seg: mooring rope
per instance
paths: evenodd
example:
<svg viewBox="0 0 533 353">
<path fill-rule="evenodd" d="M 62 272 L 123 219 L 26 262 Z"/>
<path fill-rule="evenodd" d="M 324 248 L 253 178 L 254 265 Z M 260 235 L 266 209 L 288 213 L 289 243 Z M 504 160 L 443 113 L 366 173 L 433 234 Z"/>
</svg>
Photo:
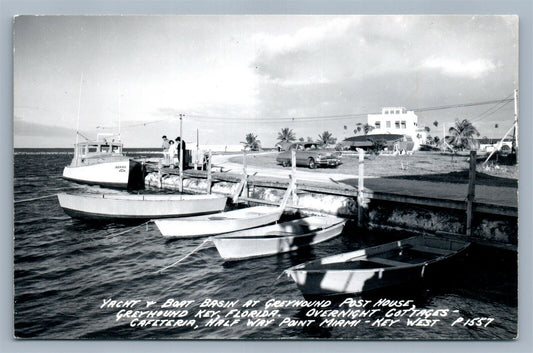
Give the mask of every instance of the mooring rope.
<svg viewBox="0 0 533 353">
<path fill-rule="evenodd" d="M 145 222 L 137 226 L 127 229 L 127 230 L 116 233 L 112 233 L 109 235 L 114 236 L 119 236 L 127 233 L 131 231 L 141 227 L 148 224 L 152 220 Z"/>
<path fill-rule="evenodd" d="M 197 251 L 207 243 L 213 240 L 211 239 L 213 238 L 208 238 L 205 240 L 198 246 L 186 255 L 180 259 L 170 265 L 163 268 L 155 272 L 159 274 L 160 273 L 167 269 L 172 267 L 181 262 L 190 256 Z"/>
<path fill-rule="evenodd" d="M 283 275 L 287 275 L 287 270 L 282 271 L 273 281 L 272 281 L 270 286 L 272 287 L 275 286 L 280 279 Z"/>
<path fill-rule="evenodd" d="M 32 201 L 42 199 L 54 197 L 58 196 L 55 194 L 51 195 L 50 195 L 38 197 L 27 199 L 19 200 L 15 200 L 14 203 L 18 203 Z"/>
<path fill-rule="evenodd" d="M 274 282 L 278 281 L 283 275 L 287 274 L 287 272 L 286 272 L 287 270 L 285 270 L 281 272 L 277 277 Z"/>
</svg>

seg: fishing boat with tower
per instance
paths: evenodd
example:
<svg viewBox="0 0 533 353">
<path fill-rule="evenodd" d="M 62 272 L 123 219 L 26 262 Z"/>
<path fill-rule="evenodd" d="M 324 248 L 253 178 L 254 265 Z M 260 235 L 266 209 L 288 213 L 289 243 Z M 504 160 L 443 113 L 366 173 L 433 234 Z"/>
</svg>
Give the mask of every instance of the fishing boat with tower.
<svg viewBox="0 0 533 353">
<path fill-rule="evenodd" d="M 125 189 L 137 189 L 144 188 L 144 167 L 141 163 L 126 156 L 123 152 L 123 146 L 120 135 L 120 101 L 119 99 L 118 130 L 118 134 L 112 133 L 98 133 L 95 141 L 88 138 L 80 132 L 80 121 L 81 103 L 83 80 L 83 72 L 80 79 L 78 110 L 77 118 L 76 139 L 74 147 L 74 155 L 70 164 L 64 168 L 62 175 L 64 179 L 86 184 Z M 84 141 L 79 141 L 81 136 Z"/>
<path fill-rule="evenodd" d="M 123 152 L 123 144 L 120 140 L 120 136 L 111 134 L 98 134 L 96 140 L 91 140 L 82 135 L 78 132 L 85 140 L 80 142 L 76 142 L 74 149 L 74 156 L 70 164 L 63 169 L 63 178 L 73 181 L 93 185 L 98 185 L 108 187 L 130 189 L 138 189 L 144 187 L 144 181 L 143 164 L 128 157 Z"/>
</svg>

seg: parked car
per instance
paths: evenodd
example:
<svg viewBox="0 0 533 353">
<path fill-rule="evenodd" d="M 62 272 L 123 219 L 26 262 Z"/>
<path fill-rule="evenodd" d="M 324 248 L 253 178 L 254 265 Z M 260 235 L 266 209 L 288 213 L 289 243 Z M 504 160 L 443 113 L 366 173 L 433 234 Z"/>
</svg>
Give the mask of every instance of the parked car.
<svg viewBox="0 0 533 353">
<path fill-rule="evenodd" d="M 327 150 L 323 148 L 320 144 L 307 142 L 299 142 L 291 144 L 287 151 L 280 152 L 276 158 L 277 163 L 286 167 L 291 165 L 291 150 L 296 150 L 296 166 L 306 166 L 312 169 L 316 168 L 318 166 L 331 166 L 336 167 L 341 164 L 341 153 L 337 151 Z"/>
</svg>

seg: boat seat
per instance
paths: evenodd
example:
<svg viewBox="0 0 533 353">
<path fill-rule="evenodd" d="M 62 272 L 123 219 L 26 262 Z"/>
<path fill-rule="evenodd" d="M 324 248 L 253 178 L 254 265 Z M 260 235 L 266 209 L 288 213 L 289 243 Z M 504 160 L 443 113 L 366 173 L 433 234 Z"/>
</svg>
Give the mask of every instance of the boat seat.
<svg viewBox="0 0 533 353">
<path fill-rule="evenodd" d="M 385 265 L 394 266 L 402 266 L 409 265 L 409 263 L 393 260 L 388 259 L 379 257 L 369 257 L 371 258 L 367 258 L 367 260 L 373 262 Z"/>
<path fill-rule="evenodd" d="M 411 248 L 411 250 L 429 253 L 440 255 L 449 255 L 454 253 L 456 251 L 450 250 L 437 248 L 424 246 L 420 245 L 416 245 Z"/>
</svg>

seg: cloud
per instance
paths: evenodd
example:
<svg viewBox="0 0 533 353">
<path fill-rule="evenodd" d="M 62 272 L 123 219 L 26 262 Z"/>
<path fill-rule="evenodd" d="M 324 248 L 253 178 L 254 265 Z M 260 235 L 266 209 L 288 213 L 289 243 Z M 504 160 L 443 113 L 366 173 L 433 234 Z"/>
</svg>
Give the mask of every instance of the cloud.
<svg viewBox="0 0 533 353">
<path fill-rule="evenodd" d="M 293 52 L 305 48 L 313 48 L 325 41 L 331 41 L 339 38 L 358 20 L 354 17 L 339 17 L 320 25 L 303 27 L 292 34 L 274 35 L 266 33 L 259 33 L 252 37 L 253 41 L 267 53 L 271 55 L 277 55 L 281 53 Z"/>
<path fill-rule="evenodd" d="M 252 40 L 258 49 L 251 65 L 261 82 L 268 81 L 284 86 L 297 86 L 328 83 L 339 78 L 342 70 L 346 68 L 346 59 L 351 56 L 345 54 L 352 44 L 346 40 L 351 36 L 347 36 L 358 23 L 357 17 L 341 17 L 308 25 L 290 34 L 281 34 L 259 33 L 253 36 Z M 332 54 L 339 50 L 341 48 L 341 54 L 337 56 Z"/>
<path fill-rule="evenodd" d="M 439 16 L 349 16 L 341 19 L 333 17 L 321 22 L 307 22 L 306 27 L 281 34 L 263 34 L 256 36 L 258 49 L 252 63 L 258 76 L 258 115 L 275 117 L 345 115 L 376 111 L 385 106 L 403 106 L 417 108 L 482 101 L 506 97 L 513 89 L 512 78 L 516 76 L 516 67 L 512 61 L 517 53 L 514 47 L 516 33 L 498 17 Z M 331 122 L 322 128 L 330 128 Z"/>
<path fill-rule="evenodd" d="M 446 75 L 471 78 L 478 78 L 494 71 L 498 67 L 491 60 L 485 59 L 461 60 L 457 58 L 445 57 L 430 57 L 421 64 L 422 68 L 434 69 L 439 70 Z"/>
<path fill-rule="evenodd" d="M 66 23 L 64 18 L 31 18 L 31 23 L 42 26 L 17 26 L 14 104 L 15 113 L 34 123 L 75 127 L 79 109 L 80 130 L 87 131 L 97 126 L 117 125 L 118 117 L 122 118 L 122 134 L 129 145 L 158 146 L 161 134 L 178 131 L 177 113 L 187 114 L 183 123 L 185 138 L 195 140 L 199 128 L 201 141 L 242 141 L 246 132 L 256 132 L 265 146 L 274 141 L 280 128 L 287 126 L 276 118 L 350 115 L 377 111 L 384 106 L 403 106 L 417 108 L 492 100 L 508 96 L 517 85 L 518 37 L 516 18 L 493 16 L 329 16 L 198 16 L 171 18 L 76 18 Z M 294 122 L 299 136 L 316 136 L 325 129 L 343 135 L 343 126 L 366 120 L 363 114 L 358 121 Z M 35 135 L 38 128 L 18 125 L 16 134 Z M 437 119 L 433 111 L 425 114 L 430 123 Z M 84 72 L 80 103 L 80 70 Z M 51 134 L 57 134 L 57 127 L 52 127 Z"/>
<path fill-rule="evenodd" d="M 40 136 L 57 137 L 67 137 L 74 138 L 75 134 L 75 130 L 67 128 L 36 123 L 28 122 L 20 118 L 15 117 L 14 122 L 14 132 L 15 136 L 21 136 L 36 137 Z"/>
</svg>

